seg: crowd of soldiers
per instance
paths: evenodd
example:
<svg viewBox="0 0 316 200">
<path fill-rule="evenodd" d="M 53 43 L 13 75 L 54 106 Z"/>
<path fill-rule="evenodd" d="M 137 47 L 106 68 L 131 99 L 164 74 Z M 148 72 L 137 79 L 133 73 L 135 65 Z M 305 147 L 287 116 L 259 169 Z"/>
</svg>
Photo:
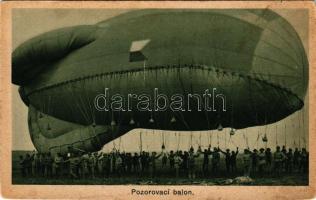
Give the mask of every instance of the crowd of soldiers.
<svg viewBox="0 0 316 200">
<path fill-rule="evenodd" d="M 239 149 L 233 150 L 227 149 L 224 151 L 218 147 L 213 147 L 213 151 L 210 145 L 209 147 L 203 151 L 200 146 L 196 152 L 192 146 L 188 151 L 171 151 L 167 152 L 163 146 L 161 153 L 151 152 L 131 153 L 121 152 L 118 150 L 114 149 L 109 153 L 100 152 L 90 153 L 86 153 L 82 151 L 73 151 L 64 156 L 58 153 L 54 156 L 50 153 L 39 153 L 35 152 L 31 155 L 20 156 L 20 164 L 22 177 L 53 177 L 57 178 L 67 176 L 73 178 L 93 178 L 98 177 L 103 178 L 129 176 L 144 177 L 144 176 L 152 178 L 160 176 L 166 176 L 179 177 L 193 179 L 197 176 L 197 171 L 201 172 L 198 175 L 205 178 L 220 176 L 233 176 L 242 173 L 246 176 L 262 176 L 272 174 L 279 176 L 285 173 L 308 173 L 308 153 L 305 148 L 292 150 L 291 148 L 286 149 L 284 145 L 282 149 L 278 145 L 273 153 L 270 148 L 249 150 L 249 148 L 245 149 L 243 153 L 239 153 Z M 222 170 L 220 166 L 221 154 L 224 154 L 225 165 L 226 169 Z M 202 157 L 202 165 L 197 164 L 198 157 Z M 237 156 L 241 157 L 241 162 L 237 162 Z"/>
</svg>

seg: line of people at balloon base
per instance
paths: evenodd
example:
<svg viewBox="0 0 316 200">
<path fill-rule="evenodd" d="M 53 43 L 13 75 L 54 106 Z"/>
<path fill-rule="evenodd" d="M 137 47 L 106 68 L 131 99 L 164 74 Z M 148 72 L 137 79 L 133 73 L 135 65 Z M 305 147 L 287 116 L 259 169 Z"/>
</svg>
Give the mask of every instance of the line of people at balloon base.
<svg viewBox="0 0 316 200">
<path fill-rule="evenodd" d="M 212 151 L 210 146 L 202 152 L 200 146 L 196 152 L 192 146 L 188 151 L 166 151 L 163 144 L 161 153 L 152 152 L 151 153 L 143 151 L 139 154 L 135 153 L 121 152 L 115 148 L 109 153 L 100 152 L 88 153 L 81 151 L 74 151 L 65 155 L 58 153 L 54 156 L 50 153 L 39 153 L 35 152 L 31 155 L 20 156 L 20 166 L 22 177 L 49 177 L 58 178 L 67 176 L 71 178 L 92 178 L 99 177 L 103 178 L 114 177 L 120 177 L 132 175 L 153 178 L 162 174 L 157 174 L 157 165 L 160 161 L 158 171 L 169 172 L 169 176 L 194 179 L 198 170 L 202 170 L 202 178 L 206 178 L 219 175 L 221 154 L 224 154 L 225 166 L 225 175 L 233 175 L 237 173 L 237 155 L 239 154 L 239 149 L 233 150 L 227 149 L 224 151 L 218 147 L 214 147 Z M 285 173 L 290 174 L 294 172 L 301 173 L 308 173 L 309 155 L 305 148 L 300 149 L 295 148 L 294 152 L 290 147 L 287 151 L 284 145 L 282 149 L 278 145 L 273 153 L 270 148 L 256 150 L 244 149 L 243 153 L 238 156 L 241 158 L 241 163 L 238 169 L 242 168 L 243 176 L 250 176 L 254 175 L 263 177 L 268 174 L 272 174 L 279 176 Z M 197 160 L 201 155 L 202 165 L 197 165 Z M 211 165 L 211 169 L 209 173 L 209 165 Z"/>
</svg>

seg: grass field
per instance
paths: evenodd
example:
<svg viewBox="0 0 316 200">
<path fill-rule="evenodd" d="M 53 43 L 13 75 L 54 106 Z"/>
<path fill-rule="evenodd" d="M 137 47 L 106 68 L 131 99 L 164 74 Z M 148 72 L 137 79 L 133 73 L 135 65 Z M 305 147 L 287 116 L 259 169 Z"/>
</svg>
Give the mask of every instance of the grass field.
<svg viewBox="0 0 316 200">
<path fill-rule="evenodd" d="M 220 171 L 216 177 L 212 176 L 208 176 L 208 178 L 202 178 L 203 176 L 201 168 L 202 164 L 202 155 L 197 161 L 197 178 L 193 180 L 188 179 L 182 174 L 180 178 L 176 179 L 169 169 L 161 169 L 161 162 L 157 161 L 157 178 L 150 179 L 148 174 L 143 174 L 143 176 L 133 174 L 124 176 L 120 178 L 119 177 L 101 178 L 101 177 L 81 179 L 71 179 L 66 174 L 60 178 L 29 177 L 22 177 L 20 172 L 18 159 L 19 155 L 25 155 L 26 152 L 22 151 L 14 151 L 12 154 L 12 184 L 24 184 L 47 185 L 111 185 L 128 185 L 132 184 L 137 185 L 211 185 L 224 185 L 225 180 L 234 178 L 238 176 L 242 176 L 242 170 L 239 168 L 237 173 L 228 175 L 225 172 L 225 165 L 224 156 L 221 156 Z M 269 186 L 284 185 L 308 185 L 308 174 L 297 173 L 289 174 L 284 173 L 277 177 L 272 174 L 267 174 L 263 177 L 255 176 L 251 176 L 255 181 L 250 185 L 265 185 Z M 238 156 L 237 166 L 241 166 L 241 160 Z M 211 165 L 209 165 L 209 170 L 211 169 Z"/>
<path fill-rule="evenodd" d="M 203 179 L 199 178 L 192 180 L 181 178 L 177 179 L 173 178 L 156 178 L 152 179 L 146 178 L 128 177 L 120 178 L 110 178 L 78 179 L 62 178 L 58 179 L 52 178 L 23 178 L 19 176 L 13 176 L 13 184 L 22 184 L 45 185 L 132 185 L 193 185 L 224 185 L 225 178 L 215 178 Z M 266 178 L 254 178 L 254 182 L 249 185 L 260 185 L 273 186 L 282 185 L 287 186 L 308 185 L 308 181 L 307 176 L 295 175 L 287 175 L 280 178 L 272 178 L 274 177 Z"/>
</svg>

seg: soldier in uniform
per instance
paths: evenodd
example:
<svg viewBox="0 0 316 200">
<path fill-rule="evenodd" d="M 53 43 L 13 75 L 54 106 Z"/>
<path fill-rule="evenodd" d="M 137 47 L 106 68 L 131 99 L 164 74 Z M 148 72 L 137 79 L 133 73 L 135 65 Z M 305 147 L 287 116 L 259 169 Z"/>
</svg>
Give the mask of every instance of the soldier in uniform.
<svg viewBox="0 0 316 200">
<path fill-rule="evenodd" d="M 260 176 L 262 176 L 264 172 L 264 169 L 266 165 L 266 156 L 263 148 L 260 148 L 259 153 L 257 157 L 258 157 L 258 167 Z"/>
<path fill-rule="evenodd" d="M 78 178 L 78 170 L 77 172 L 80 162 L 80 160 L 77 154 L 78 153 L 73 153 L 69 159 L 68 158 L 69 166 L 69 174 L 70 178 Z"/>
<path fill-rule="evenodd" d="M 152 178 L 156 175 L 156 160 L 163 154 L 161 153 L 158 155 L 156 155 L 156 152 L 152 152 L 152 154 L 149 159 L 150 175 L 151 179 Z"/>
<path fill-rule="evenodd" d="M 203 156 L 203 162 L 202 169 L 204 177 L 207 177 L 208 173 L 209 158 L 209 154 L 210 156 L 211 154 L 210 145 L 208 149 L 204 149 Z"/>
<path fill-rule="evenodd" d="M 270 148 L 267 148 L 265 151 L 266 168 L 266 171 L 270 172 L 271 171 L 272 161 L 272 153 Z"/>
<path fill-rule="evenodd" d="M 236 152 L 234 151 L 232 151 L 231 156 L 231 162 L 230 160 L 231 167 L 231 171 L 234 173 L 236 173 L 237 169 L 237 159 L 238 151 L 239 153 L 238 146 Z"/>
<path fill-rule="evenodd" d="M 103 156 L 101 158 L 102 168 L 102 172 L 103 178 L 108 178 L 110 174 L 110 163 L 111 165 L 110 161 L 111 163 L 110 156 L 108 154 L 104 153 L 103 152 Z"/>
<path fill-rule="evenodd" d="M 257 172 L 258 158 L 258 150 L 256 149 L 254 149 L 251 155 L 251 161 L 252 159 L 251 167 L 254 174 Z"/>
<path fill-rule="evenodd" d="M 167 164 L 168 157 L 166 152 L 164 152 L 162 158 L 162 168 L 165 168 Z"/>
<path fill-rule="evenodd" d="M 132 160 L 133 170 L 134 174 L 138 174 L 140 170 L 139 160 L 141 160 L 141 169 L 143 173 L 145 169 L 145 164 L 146 160 L 145 162 L 146 157 L 145 156 L 145 152 L 143 151 L 140 157 L 137 153 L 134 153 L 134 157 L 133 155 Z"/>
<path fill-rule="evenodd" d="M 83 154 L 81 157 L 80 167 L 81 173 L 81 177 L 84 178 L 89 174 L 89 155 L 87 154 Z"/>
<path fill-rule="evenodd" d="M 230 149 L 226 149 L 226 152 L 223 151 L 219 148 L 218 148 L 220 152 L 224 154 L 225 156 L 226 171 L 227 174 L 231 173 L 230 172 L 231 160 L 231 156 Z"/>
<path fill-rule="evenodd" d="M 19 161 L 22 178 L 23 177 L 27 176 L 26 175 L 26 173 L 25 160 L 23 156 L 24 155 L 20 155 L 19 157 L 20 161 Z"/>
<path fill-rule="evenodd" d="M 132 170 L 132 166 L 133 162 L 132 164 L 132 158 L 131 153 L 126 153 L 125 161 L 126 165 L 126 170 L 129 175 L 131 174 Z"/>
<path fill-rule="evenodd" d="M 294 169 L 298 169 L 299 167 L 300 152 L 299 152 L 298 148 L 295 148 L 293 156 L 293 165 Z"/>
<path fill-rule="evenodd" d="M 174 156 L 174 165 L 176 177 L 177 179 L 179 176 L 179 171 L 182 161 L 181 157 L 176 153 Z"/>
<path fill-rule="evenodd" d="M 282 171 L 282 165 L 285 158 L 284 154 L 283 154 L 281 150 L 280 152 L 280 146 L 277 146 L 276 148 L 276 152 L 274 154 L 274 169 L 277 176 L 279 176 L 281 171 Z"/>
<path fill-rule="evenodd" d="M 293 152 L 291 148 L 289 148 L 289 150 L 287 154 L 286 155 L 286 170 L 288 173 L 292 173 L 293 167 Z"/>
<path fill-rule="evenodd" d="M 62 170 L 61 166 L 62 168 L 63 159 L 60 153 L 57 153 L 54 159 L 53 165 L 53 169 L 54 175 L 58 178 L 61 174 L 61 168 Z"/>
<path fill-rule="evenodd" d="M 302 151 L 300 157 L 301 158 L 300 161 L 300 171 L 302 171 L 304 173 L 308 172 L 309 158 L 309 157 L 308 153 L 305 148 L 302 148 Z"/>
<path fill-rule="evenodd" d="M 53 165 L 52 167 L 54 161 L 52 157 L 50 152 L 48 152 L 44 158 L 45 174 L 46 177 L 51 177 L 52 175 L 52 169 Z"/>
<path fill-rule="evenodd" d="M 113 149 L 110 154 L 111 158 L 111 174 L 115 174 L 116 172 L 116 158 L 117 158 L 116 154 L 117 154 L 115 149 Z"/>
<path fill-rule="evenodd" d="M 189 179 L 195 179 L 196 176 L 195 161 L 196 158 L 199 157 L 200 153 L 201 150 L 198 150 L 196 154 L 195 154 L 193 149 L 190 149 L 189 154 L 188 161 L 188 165 L 189 173 L 188 175 Z"/>
<path fill-rule="evenodd" d="M 252 159 L 251 155 L 252 155 L 251 151 L 248 149 L 244 149 L 244 153 L 242 158 L 243 162 L 244 176 L 250 176 L 251 166 L 252 163 Z"/>
<path fill-rule="evenodd" d="M 40 155 L 37 151 L 37 153 L 35 153 L 34 160 L 34 175 L 39 176 L 41 173 L 40 159 Z"/>
<path fill-rule="evenodd" d="M 143 150 L 140 156 L 141 170 L 142 174 L 146 172 L 146 166 L 147 158 L 145 150 L 144 152 Z M 136 170 L 134 170 L 138 168 L 135 168 L 134 163 L 135 164 L 138 162 L 135 161 L 138 156 L 137 157 L 137 153 L 135 153 L 133 159 L 134 172 L 136 172 Z"/>
<path fill-rule="evenodd" d="M 96 156 L 95 158 L 94 154 L 89 153 L 88 155 L 89 155 L 88 161 L 89 171 L 91 178 L 95 178 L 96 161 Z"/>
<path fill-rule="evenodd" d="M 174 157 L 175 155 L 173 151 L 171 149 L 169 156 L 169 161 L 170 169 L 174 169 L 175 162 Z"/>
<path fill-rule="evenodd" d="M 102 164 L 103 160 L 103 154 L 105 153 L 101 152 L 99 153 L 101 154 L 97 155 L 97 164 L 98 174 L 99 176 L 103 176 L 103 162 Z"/>
<path fill-rule="evenodd" d="M 212 153 L 212 173 L 215 175 L 217 175 L 219 167 L 220 158 L 220 154 L 218 149 L 215 147 L 214 146 L 214 151 Z"/>
</svg>

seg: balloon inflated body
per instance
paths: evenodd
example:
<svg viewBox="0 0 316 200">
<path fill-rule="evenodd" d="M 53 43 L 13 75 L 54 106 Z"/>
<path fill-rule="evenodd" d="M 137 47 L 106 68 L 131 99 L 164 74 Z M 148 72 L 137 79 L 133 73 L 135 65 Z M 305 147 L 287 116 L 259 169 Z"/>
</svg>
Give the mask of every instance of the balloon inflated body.
<svg viewBox="0 0 316 200">
<path fill-rule="evenodd" d="M 12 79 L 13 83 L 19 85 L 21 98 L 29 107 L 29 125 L 34 145 L 42 151 L 59 148 L 59 152 L 65 152 L 68 146 L 75 144 L 80 148 L 89 151 L 98 150 L 106 143 L 122 135 L 135 127 L 168 130 L 215 130 L 219 125 L 236 129 L 272 123 L 282 119 L 303 107 L 308 79 L 308 62 L 301 40 L 292 26 L 283 18 L 271 10 L 143 10 L 130 12 L 96 24 L 71 27 L 55 30 L 38 36 L 22 44 L 13 52 Z M 138 111 L 134 104 L 131 112 L 124 111 L 118 112 L 97 110 L 94 104 L 96 96 L 103 93 L 106 87 L 111 94 L 152 94 L 155 87 L 161 93 L 169 97 L 175 94 L 204 94 L 205 90 L 214 88 L 226 98 L 226 108 L 224 112 L 220 106 L 209 112 L 195 110 L 194 105 L 191 112 L 174 112 L 169 109 L 160 112 Z M 131 43 L 143 40 L 149 41 L 141 50 L 141 54 L 145 57 L 143 61 L 131 62 Z M 50 128 L 42 128 L 50 123 Z M 130 124 L 131 117 L 135 123 Z M 172 124 L 170 119 L 176 119 Z M 219 100 L 214 103 L 222 104 Z M 184 104 L 188 103 L 186 97 Z"/>
</svg>

